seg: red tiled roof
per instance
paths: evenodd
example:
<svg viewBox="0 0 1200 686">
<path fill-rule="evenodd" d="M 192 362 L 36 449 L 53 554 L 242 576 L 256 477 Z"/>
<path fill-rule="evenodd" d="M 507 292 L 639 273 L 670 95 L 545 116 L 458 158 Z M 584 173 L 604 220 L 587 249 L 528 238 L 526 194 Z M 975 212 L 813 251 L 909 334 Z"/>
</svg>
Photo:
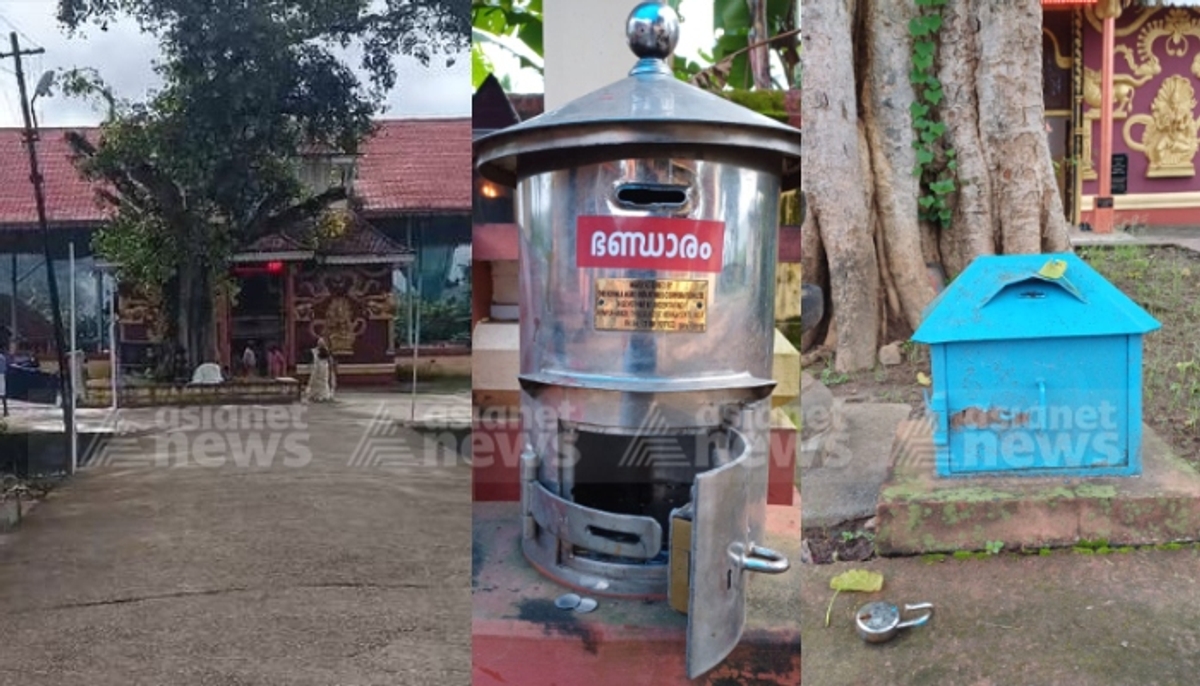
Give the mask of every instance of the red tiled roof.
<svg viewBox="0 0 1200 686">
<path fill-rule="evenodd" d="M 47 128 L 41 130 L 38 145 L 39 166 L 43 177 L 47 215 L 50 222 L 59 223 L 100 221 L 106 216 L 94 195 L 93 187 L 77 173 L 71 159 L 71 151 L 66 141 L 66 133 L 72 129 Z M 0 204 L 0 224 L 14 224 L 36 226 L 37 216 L 27 151 L 21 129 L 0 129 Z M 95 137 L 96 129 L 77 129 L 91 140 Z"/>
<path fill-rule="evenodd" d="M 471 122 L 469 118 L 443 119 L 386 120 L 381 122 L 374 136 L 364 143 L 355 183 L 355 194 L 362 199 L 364 212 L 376 216 L 387 211 L 432 212 L 458 211 L 469 212 L 472 206 L 472 153 Z"/>
<path fill-rule="evenodd" d="M 359 159 L 355 191 L 362 201 L 364 211 L 371 215 L 412 212 L 469 212 L 471 207 L 471 124 L 469 118 L 455 119 L 380 120 L 376 134 L 365 142 Z M 46 128 L 41 130 L 38 150 L 45 191 L 48 219 L 53 224 L 102 222 L 106 211 L 97 200 L 92 185 L 81 178 L 71 160 L 71 152 L 65 138 L 66 132 L 76 130 L 94 141 L 99 131 L 94 128 Z M 37 221 L 35 201 L 29 178 L 28 156 L 20 129 L 0 127 L 0 226 L 34 228 Z"/>
</svg>

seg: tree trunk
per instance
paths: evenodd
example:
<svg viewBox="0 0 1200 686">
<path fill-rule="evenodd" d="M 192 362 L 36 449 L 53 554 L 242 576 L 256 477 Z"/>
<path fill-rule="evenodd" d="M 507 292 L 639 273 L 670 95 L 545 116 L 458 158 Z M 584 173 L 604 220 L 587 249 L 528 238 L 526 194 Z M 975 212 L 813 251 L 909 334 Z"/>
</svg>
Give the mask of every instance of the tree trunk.
<svg viewBox="0 0 1200 686">
<path fill-rule="evenodd" d="M 978 255 L 1070 250 L 1067 225 L 1046 138 L 1041 72 L 1041 6 L 1038 0 L 949 0 L 943 8 L 934 70 L 946 97 L 931 116 L 947 126 L 941 145 L 956 150 L 955 190 L 947 197 L 953 219 L 943 228 L 919 220 L 920 183 L 912 174 L 916 161 L 911 107 L 916 97 L 910 78 L 913 43 L 908 22 L 923 12 L 912 0 L 802 0 L 804 23 L 804 187 L 811 213 L 804 225 L 805 277 L 827 288 L 839 371 L 873 367 L 878 344 L 911 335 L 935 292 L 927 268 L 932 262 L 952 278 Z M 825 255 L 808 253 L 809 246 L 821 246 Z M 809 262 L 823 259 L 825 270 Z"/>
<path fill-rule="evenodd" d="M 180 326 L 176 341 L 184 351 L 186 364 L 189 372 L 202 363 L 214 361 L 216 357 L 213 343 L 215 335 L 214 324 L 213 290 L 210 270 L 207 265 L 188 263 L 179 267 L 179 292 L 180 310 L 178 314 Z"/>
<path fill-rule="evenodd" d="M 803 27 L 803 72 L 802 105 L 805 116 L 803 182 L 809 201 L 809 221 L 804 224 L 820 233 L 831 279 L 829 291 L 835 316 L 834 325 L 842 335 L 837 336 L 837 368 L 856 369 L 872 366 L 876 354 L 879 274 L 870 223 L 872 211 L 867 205 L 872 170 L 862 168 L 860 149 L 854 45 L 851 40 L 852 12 L 844 0 L 808 0 L 802 5 Z"/>
</svg>

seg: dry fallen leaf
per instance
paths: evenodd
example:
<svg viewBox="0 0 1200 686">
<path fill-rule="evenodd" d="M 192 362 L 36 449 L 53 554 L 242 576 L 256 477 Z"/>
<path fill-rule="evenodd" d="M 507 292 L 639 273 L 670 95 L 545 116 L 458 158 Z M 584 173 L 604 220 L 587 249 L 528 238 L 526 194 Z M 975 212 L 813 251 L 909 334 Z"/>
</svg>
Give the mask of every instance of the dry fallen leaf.
<svg viewBox="0 0 1200 686">
<path fill-rule="evenodd" d="M 931 378 L 923 372 L 918 372 L 917 377 L 917 381 L 919 385 L 929 387 L 927 386 L 931 386 Z"/>
</svg>

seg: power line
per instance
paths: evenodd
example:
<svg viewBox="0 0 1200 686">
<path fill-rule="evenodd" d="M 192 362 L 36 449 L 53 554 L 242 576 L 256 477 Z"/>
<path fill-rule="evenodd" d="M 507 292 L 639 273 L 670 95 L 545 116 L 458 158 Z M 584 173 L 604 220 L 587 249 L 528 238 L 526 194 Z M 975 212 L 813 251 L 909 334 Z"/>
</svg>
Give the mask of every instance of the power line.
<svg viewBox="0 0 1200 686">
<path fill-rule="evenodd" d="M 7 25 L 21 37 L 25 41 L 31 44 L 36 48 L 42 48 L 41 44 L 34 40 L 14 23 L 1 13 L 0 15 L 0 20 Z"/>
</svg>

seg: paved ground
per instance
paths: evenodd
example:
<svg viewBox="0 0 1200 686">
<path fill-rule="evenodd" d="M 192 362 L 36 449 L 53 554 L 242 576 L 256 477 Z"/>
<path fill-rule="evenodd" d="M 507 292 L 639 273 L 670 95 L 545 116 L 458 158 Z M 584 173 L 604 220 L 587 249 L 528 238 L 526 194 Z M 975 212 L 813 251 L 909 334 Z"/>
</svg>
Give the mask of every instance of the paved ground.
<svg viewBox="0 0 1200 686">
<path fill-rule="evenodd" d="M 1128 244 L 1155 245 L 1174 245 L 1196 251 L 1200 251 L 1200 231 L 1195 227 L 1138 227 L 1134 232 L 1118 231 L 1108 234 L 1097 234 L 1093 232 L 1072 231 L 1070 237 L 1073 247 Z"/>
<path fill-rule="evenodd" d="M 819 460 L 807 465 L 803 475 L 806 497 L 803 503 L 803 524 L 808 527 L 829 527 L 848 521 L 874 516 L 881 486 L 887 478 L 892 444 L 897 424 L 909 416 L 911 409 L 908 405 L 889 403 L 847 403 L 836 401 L 843 424 L 828 437 L 825 454 Z"/>
<path fill-rule="evenodd" d="M 919 558 L 894 558 L 854 564 L 801 567 L 804 686 L 1004 686 L 1015 684 L 1034 686 L 1193 686 L 1200 671 L 1200 552 L 1193 549 L 1097 555 L 1064 552 L 1047 557 L 1003 555 L 989 559 L 928 562 Z M 855 634 L 852 615 L 858 606 L 879 598 L 898 603 L 933 602 L 936 614 L 927 626 L 906 630 L 888 645 L 865 645 Z M 877 594 L 842 594 L 837 598 L 830 628 L 823 626 L 832 591 L 828 590 L 831 577 L 850 568 L 868 568 L 885 574 L 884 590 Z"/>
<path fill-rule="evenodd" d="M 1045 557 L 1004 554 L 980 559 L 885 558 L 856 563 L 801 566 L 801 620 L 804 649 L 803 667 L 806 686 L 1004 686 L 1012 683 L 1033 686 L 1125 686 L 1129 684 L 1192 686 L 1200 672 L 1200 550 L 1192 546 L 1177 550 L 1148 550 L 1100 555 L 1061 550 Z M 882 647 L 864 644 L 854 632 L 854 610 L 867 602 L 882 599 L 897 603 L 933 602 L 936 614 L 928 626 L 909 630 Z M 885 575 L 884 591 L 876 594 L 842 594 L 836 599 L 830 628 L 823 624 L 832 593 L 829 579 L 849 569 L 871 569 Z M 818 498 L 806 477 L 805 517 L 809 516 L 808 498 Z"/>
<path fill-rule="evenodd" d="M 468 465 L 441 452 L 418 464 L 402 453 L 404 446 L 422 452 L 422 442 L 405 428 L 385 430 L 379 404 L 390 397 L 345 395 L 338 405 L 309 407 L 301 422 L 280 431 L 167 431 L 165 415 L 151 411 L 131 411 L 127 420 L 151 426 L 150 434 L 125 439 L 119 456 L 81 473 L 39 506 L 15 533 L 0 536 L 0 686 L 248 685 L 331 686 L 466 684 L 470 678 L 469 596 L 471 520 Z M 176 452 L 190 447 L 191 460 L 175 452 L 160 465 L 153 460 L 169 446 Z M 257 441 L 268 446 L 277 434 L 275 449 L 251 455 L 245 447 Z M 367 431 L 374 450 L 361 449 Z"/>
</svg>

